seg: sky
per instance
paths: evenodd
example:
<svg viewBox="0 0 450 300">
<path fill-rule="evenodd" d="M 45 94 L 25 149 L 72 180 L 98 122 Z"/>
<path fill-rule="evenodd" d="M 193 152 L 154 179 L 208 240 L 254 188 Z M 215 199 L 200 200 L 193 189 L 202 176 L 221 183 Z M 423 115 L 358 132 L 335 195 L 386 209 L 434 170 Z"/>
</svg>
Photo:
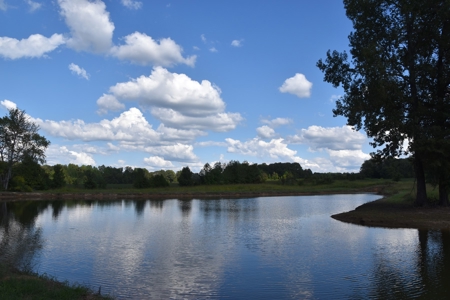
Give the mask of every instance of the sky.
<svg viewBox="0 0 450 300">
<path fill-rule="evenodd" d="M 372 150 L 365 132 L 351 130 L 344 117 L 333 117 L 332 109 L 343 90 L 323 81 L 323 74 L 316 66 L 317 60 L 325 58 L 328 50 L 348 51 L 348 36 L 352 29 L 351 21 L 346 18 L 343 3 L 337 0 L 236 1 L 100 0 L 0 0 L 0 114 L 6 115 L 9 109 L 16 107 L 25 111 L 40 128 L 40 133 L 52 143 L 46 151 L 47 164 L 69 164 L 123 167 L 128 166 L 146 168 L 150 171 L 165 169 L 179 170 L 186 166 L 197 172 L 207 163 L 237 161 L 253 163 L 296 162 L 314 172 L 357 172 Z"/>
</svg>

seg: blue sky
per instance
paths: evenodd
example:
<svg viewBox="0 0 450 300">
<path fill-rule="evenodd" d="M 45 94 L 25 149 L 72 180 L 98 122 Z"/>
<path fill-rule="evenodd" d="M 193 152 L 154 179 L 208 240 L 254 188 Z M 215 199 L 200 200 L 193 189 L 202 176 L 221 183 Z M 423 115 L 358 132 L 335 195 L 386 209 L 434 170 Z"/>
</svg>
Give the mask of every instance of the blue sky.
<svg viewBox="0 0 450 300">
<path fill-rule="evenodd" d="M 347 127 L 345 118 L 331 116 L 335 101 L 343 92 L 322 81 L 324 76 L 316 66 L 318 59 L 325 58 L 327 49 L 342 51 L 348 49 L 348 35 L 353 28 L 347 18 L 341 1 L 142 1 L 120 0 L 0 0 L 0 100 L 3 113 L 15 106 L 26 111 L 52 144 L 47 151 L 47 163 L 51 165 L 59 163 L 144 167 L 150 170 L 168 169 L 179 170 L 185 165 L 198 172 L 206 162 L 238 160 L 254 163 L 297 162 L 315 172 L 356 172 L 372 150 L 365 132 L 356 132 Z"/>
</svg>

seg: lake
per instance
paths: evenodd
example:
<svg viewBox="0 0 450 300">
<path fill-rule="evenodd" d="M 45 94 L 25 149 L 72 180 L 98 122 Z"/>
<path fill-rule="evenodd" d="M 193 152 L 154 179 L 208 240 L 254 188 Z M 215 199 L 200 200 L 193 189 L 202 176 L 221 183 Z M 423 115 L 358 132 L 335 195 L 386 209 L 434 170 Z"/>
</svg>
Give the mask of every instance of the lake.
<svg viewBox="0 0 450 300">
<path fill-rule="evenodd" d="M 54 276 L 59 280 L 80 283 L 122 299 L 410 299 L 444 299 L 450 295 L 450 235 L 447 231 L 371 228 L 343 223 L 329 217 L 333 214 L 351 210 L 364 203 L 378 199 L 376 194 L 349 195 L 262 197 L 245 199 L 189 200 L 52 201 L 16 202 L 0 203 L 0 259 L 12 261 L 18 266 Z"/>
</svg>

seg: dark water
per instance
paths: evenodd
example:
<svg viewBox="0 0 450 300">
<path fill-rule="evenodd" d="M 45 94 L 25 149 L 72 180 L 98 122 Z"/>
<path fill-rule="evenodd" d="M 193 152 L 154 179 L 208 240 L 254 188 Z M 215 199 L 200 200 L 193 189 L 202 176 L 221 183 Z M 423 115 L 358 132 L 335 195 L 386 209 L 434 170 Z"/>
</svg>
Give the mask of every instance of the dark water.
<svg viewBox="0 0 450 300">
<path fill-rule="evenodd" d="M 0 258 L 18 266 L 54 276 L 58 279 L 81 283 L 123 299 L 411 299 L 450 299 L 450 232 L 371 228 L 347 224 L 331 219 L 331 214 L 350 210 L 363 203 L 379 197 L 374 195 L 334 195 L 299 197 L 268 197 L 245 199 L 137 201 L 111 201 L 30 202 L 0 203 Z"/>
</svg>

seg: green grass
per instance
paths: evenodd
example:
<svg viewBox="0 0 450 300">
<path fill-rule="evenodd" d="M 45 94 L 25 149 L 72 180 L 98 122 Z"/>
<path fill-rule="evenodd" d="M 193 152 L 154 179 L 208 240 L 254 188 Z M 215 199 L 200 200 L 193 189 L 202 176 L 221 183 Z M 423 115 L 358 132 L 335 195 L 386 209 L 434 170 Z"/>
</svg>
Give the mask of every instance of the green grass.
<svg viewBox="0 0 450 300">
<path fill-rule="evenodd" d="M 60 282 L 53 278 L 46 275 L 40 275 L 30 272 L 21 272 L 2 265 L 0 268 L 0 297 L 2 300 L 45 299 L 71 300 L 84 299 L 114 299 L 110 297 L 98 295 L 89 289 L 79 284 L 70 284 L 67 282 Z"/>
<path fill-rule="evenodd" d="M 73 187 L 66 187 L 59 189 L 44 191 L 41 193 L 71 193 L 75 194 L 90 193 L 95 194 L 104 193 L 131 194 L 135 193 L 140 194 L 177 194 L 175 195 L 205 194 L 262 193 L 311 193 L 350 192 L 356 192 L 360 190 L 375 186 L 387 186 L 395 184 L 394 181 L 381 179 L 367 179 L 363 180 L 337 180 L 328 184 L 313 184 L 306 182 L 301 185 L 283 185 L 276 181 L 269 181 L 259 184 L 241 184 L 207 185 L 202 185 L 186 187 L 181 187 L 175 184 L 165 188 L 158 188 L 136 189 L 128 185 L 121 185 L 119 188 L 116 184 L 105 189 L 88 189 Z"/>
</svg>

